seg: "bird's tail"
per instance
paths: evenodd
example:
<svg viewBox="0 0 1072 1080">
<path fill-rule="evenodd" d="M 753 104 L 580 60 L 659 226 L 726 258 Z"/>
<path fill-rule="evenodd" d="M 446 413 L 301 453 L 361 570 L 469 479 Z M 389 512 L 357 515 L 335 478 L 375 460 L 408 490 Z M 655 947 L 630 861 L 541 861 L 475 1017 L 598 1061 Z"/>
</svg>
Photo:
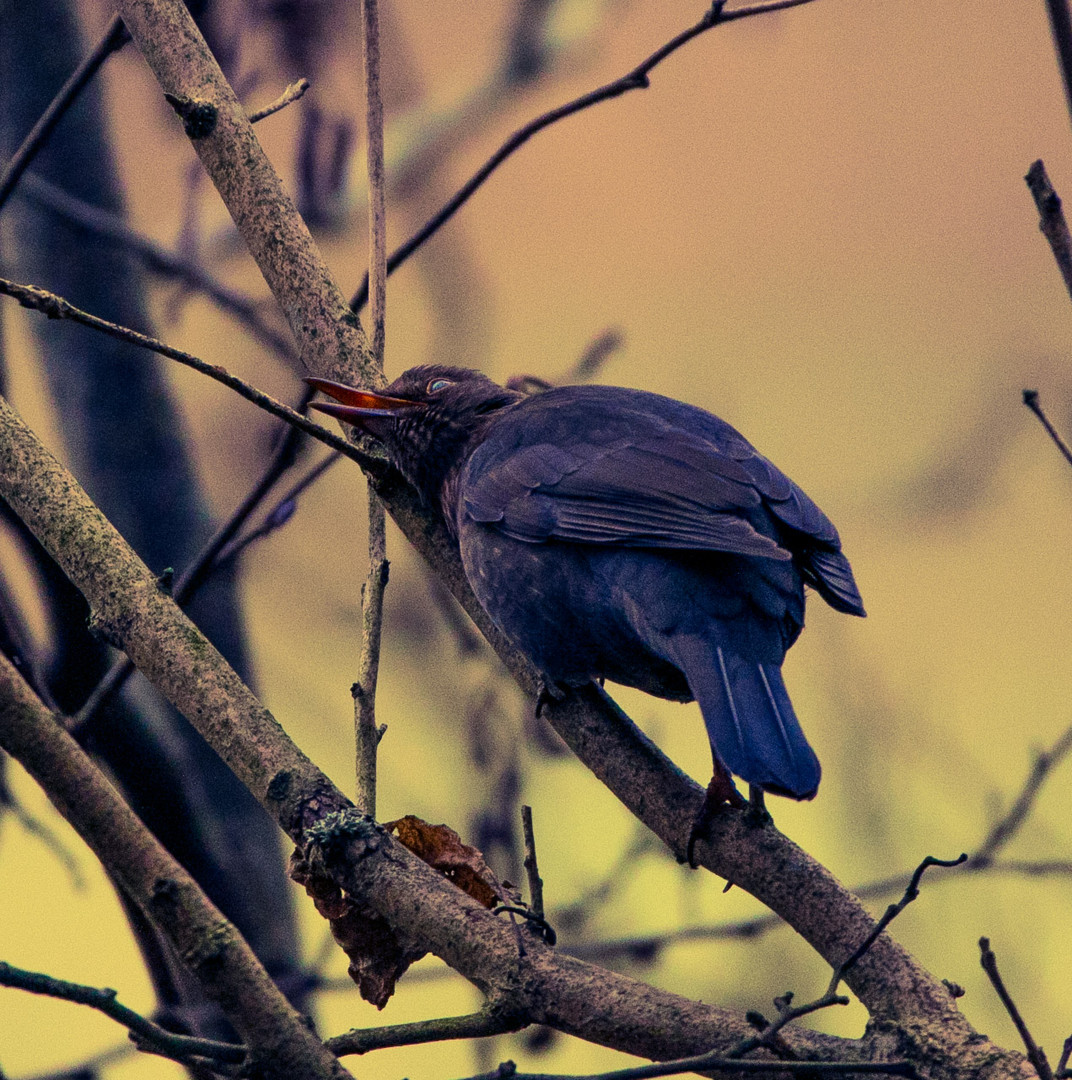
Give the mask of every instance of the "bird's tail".
<svg viewBox="0 0 1072 1080">
<path fill-rule="evenodd" d="M 714 753 L 734 775 L 765 790 L 798 799 L 809 799 L 815 795 L 821 775 L 820 765 L 799 724 L 789 698 L 778 665 L 744 659 L 696 636 L 674 638 L 674 652 L 702 712 Z"/>
</svg>

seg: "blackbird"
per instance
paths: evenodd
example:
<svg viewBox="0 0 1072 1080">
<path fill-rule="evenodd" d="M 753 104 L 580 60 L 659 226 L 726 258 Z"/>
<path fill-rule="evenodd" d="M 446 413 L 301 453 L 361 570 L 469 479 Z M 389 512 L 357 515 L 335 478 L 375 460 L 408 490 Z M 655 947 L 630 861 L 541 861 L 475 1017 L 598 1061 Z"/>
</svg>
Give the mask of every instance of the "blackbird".
<svg viewBox="0 0 1072 1080">
<path fill-rule="evenodd" d="M 338 401 L 313 406 L 365 431 L 382 443 L 392 461 L 444 523 L 458 545 L 469 584 L 493 622 L 534 663 L 551 697 L 604 677 L 672 701 L 698 701 L 711 744 L 716 770 L 736 796 L 725 769 L 762 791 L 808 800 L 817 792 L 821 767 L 798 722 L 782 679 L 781 662 L 803 627 L 806 584 L 838 611 L 864 616 L 862 601 L 835 527 L 810 498 L 726 422 L 698 407 L 639 390 L 605 386 L 565 386 L 530 395 L 502 387 L 478 372 L 443 365 L 411 368 L 380 393 L 315 379 L 307 381 Z"/>
</svg>

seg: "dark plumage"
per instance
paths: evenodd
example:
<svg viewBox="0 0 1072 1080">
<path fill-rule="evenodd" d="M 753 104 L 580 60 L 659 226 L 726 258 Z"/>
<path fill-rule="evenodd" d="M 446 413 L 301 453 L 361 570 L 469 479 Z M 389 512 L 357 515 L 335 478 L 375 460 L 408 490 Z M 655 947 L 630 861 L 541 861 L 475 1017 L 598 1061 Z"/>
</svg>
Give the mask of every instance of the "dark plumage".
<svg viewBox="0 0 1072 1080">
<path fill-rule="evenodd" d="M 781 662 L 803 627 L 806 583 L 839 611 L 863 616 L 863 606 L 835 527 L 803 491 L 761 455 L 730 425 L 702 409 L 651 393 L 615 387 L 570 385 L 531 396 L 508 390 L 471 370 L 427 365 L 409 370 L 380 395 L 310 379 L 340 402 L 316 407 L 362 427 L 383 442 L 393 462 L 443 518 L 459 549 L 473 591 L 496 625 L 534 662 L 551 693 L 604 677 L 671 700 L 698 700 L 716 759 L 731 772 L 761 789 L 801 799 L 815 795 L 821 768 L 796 719 L 781 676 Z"/>
</svg>

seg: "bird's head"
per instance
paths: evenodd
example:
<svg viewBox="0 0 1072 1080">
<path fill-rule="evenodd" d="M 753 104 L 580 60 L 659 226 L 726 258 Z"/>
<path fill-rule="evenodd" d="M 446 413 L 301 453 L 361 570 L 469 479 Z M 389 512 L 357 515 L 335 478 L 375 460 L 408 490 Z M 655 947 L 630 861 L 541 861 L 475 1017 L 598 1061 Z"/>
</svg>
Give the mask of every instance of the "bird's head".
<svg viewBox="0 0 1072 1080">
<path fill-rule="evenodd" d="M 305 381 L 336 400 L 332 402 L 313 402 L 311 407 L 356 426 L 382 443 L 393 463 L 428 500 L 434 500 L 445 478 L 462 459 L 465 451 L 496 412 L 524 398 L 525 394 L 504 388 L 475 370 L 439 365 L 427 365 L 410 368 L 382 391 L 363 390 L 313 377 Z"/>
</svg>

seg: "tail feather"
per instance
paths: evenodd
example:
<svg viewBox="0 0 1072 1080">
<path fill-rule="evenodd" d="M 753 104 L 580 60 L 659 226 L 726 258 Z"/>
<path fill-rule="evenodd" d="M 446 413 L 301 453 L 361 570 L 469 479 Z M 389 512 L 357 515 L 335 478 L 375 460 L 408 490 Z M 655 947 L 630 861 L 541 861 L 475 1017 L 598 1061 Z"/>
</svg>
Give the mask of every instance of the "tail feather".
<svg viewBox="0 0 1072 1080">
<path fill-rule="evenodd" d="M 733 774 L 770 792 L 800 799 L 812 798 L 817 790 L 821 773 L 819 762 L 801 729 L 777 665 L 744 659 L 697 637 L 675 638 L 674 650 L 702 712 L 714 753 Z"/>
</svg>

